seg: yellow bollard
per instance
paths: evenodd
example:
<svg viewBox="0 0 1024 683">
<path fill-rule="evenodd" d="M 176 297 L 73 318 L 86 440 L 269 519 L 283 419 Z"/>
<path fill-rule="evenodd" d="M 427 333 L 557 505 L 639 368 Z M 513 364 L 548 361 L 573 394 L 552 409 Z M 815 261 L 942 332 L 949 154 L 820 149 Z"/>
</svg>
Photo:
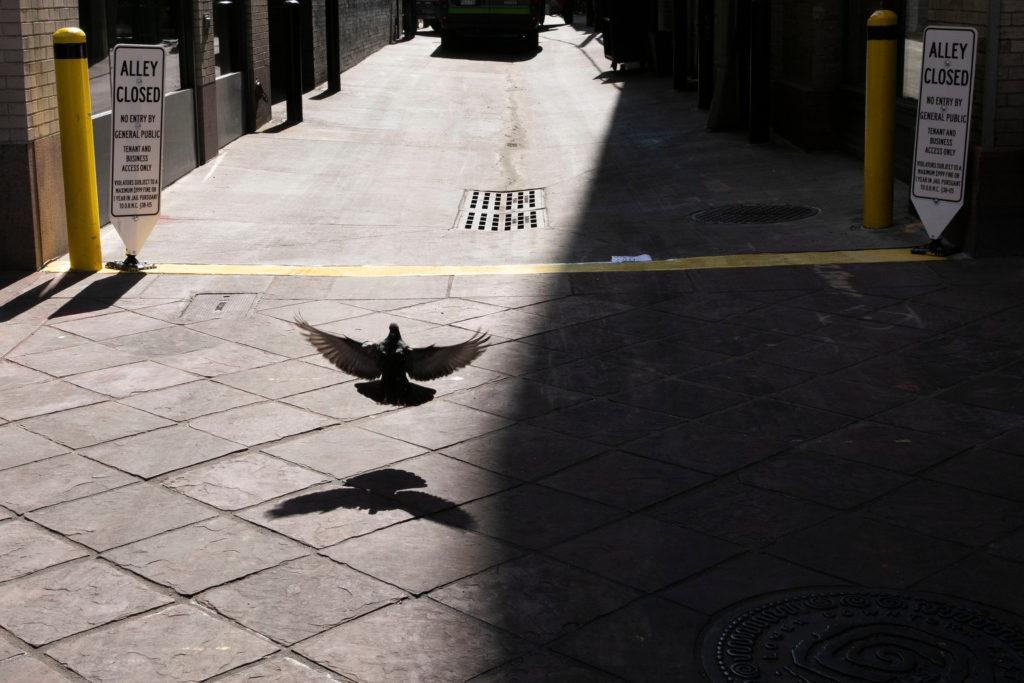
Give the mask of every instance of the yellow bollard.
<svg viewBox="0 0 1024 683">
<path fill-rule="evenodd" d="M 893 141 L 895 129 L 895 111 L 898 46 L 898 17 L 893 11 L 879 9 L 870 16 L 867 27 L 866 89 L 864 159 L 863 225 L 867 228 L 887 228 L 892 224 L 893 208 Z"/>
<path fill-rule="evenodd" d="M 71 270 L 93 272 L 103 268 L 100 245 L 98 203 L 89 81 L 85 34 L 80 28 L 61 28 L 53 34 L 56 80 L 64 185 L 70 266 Z"/>
</svg>

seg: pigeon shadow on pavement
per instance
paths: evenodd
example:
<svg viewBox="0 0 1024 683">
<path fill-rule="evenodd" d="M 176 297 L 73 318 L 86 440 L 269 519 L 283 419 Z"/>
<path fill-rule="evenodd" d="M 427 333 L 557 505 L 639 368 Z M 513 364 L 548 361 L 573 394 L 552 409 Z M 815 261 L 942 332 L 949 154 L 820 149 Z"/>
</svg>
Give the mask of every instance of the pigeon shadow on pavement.
<svg viewBox="0 0 1024 683">
<path fill-rule="evenodd" d="M 356 383 L 355 387 L 358 392 L 380 404 L 411 407 L 421 405 L 430 401 L 434 398 L 436 390 L 413 383 L 411 383 L 403 396 L 397 398 L 387 396 L 382 380 L 375 380 L 366 382 Z"/>
<path fill-rule="evenodd" d="M 270 517 L 277 518 L 316 513 L 325 513 L 340 508 L 363 510 L 372 515 L 382 511 L 402 510 L 418 516 L 446 509 L 444 519 L 438 521 L 447 525 L 465 527 L 472 523 L 472 517 L 451 501 L 425 492 L 408 490 L 416 488 L 425 488 L 427 483 L 422 477 L 408 471 L 389 468 L 366 473 L 347 479 L 344 487 L 301 495 L 282 502 L 268 512 Z"/>
</svg>

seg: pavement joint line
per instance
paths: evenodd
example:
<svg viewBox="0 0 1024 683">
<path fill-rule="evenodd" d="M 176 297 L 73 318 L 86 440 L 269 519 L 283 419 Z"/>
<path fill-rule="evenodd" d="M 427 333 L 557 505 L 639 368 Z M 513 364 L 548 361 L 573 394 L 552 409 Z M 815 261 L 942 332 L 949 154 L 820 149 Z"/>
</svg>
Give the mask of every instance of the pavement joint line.
<svg viewBox="0 0 1024 683">
<path fill-rule="evenodd" d="M 255 264 L 158 264 L 142 272 L 149 274 L 202 275 L 243 275 L 329 277 L 382 277 L 516 275 L 629 272 L 652 272 L 824 265 L 931 262 L 942 261 L 943 257 L 912 255 L 906 247 L 885 249 L 738 254 L 687 257 L 639 262 L 595 262 L 472 265 L 335 265 L 312 266 Z M 69 262 L 63 259 L 45 265 L 42 272 L 55 273 L 70 272 Z M 114 274 L 122 271 L 104 267 L 99 274 Z"/>
</svg>

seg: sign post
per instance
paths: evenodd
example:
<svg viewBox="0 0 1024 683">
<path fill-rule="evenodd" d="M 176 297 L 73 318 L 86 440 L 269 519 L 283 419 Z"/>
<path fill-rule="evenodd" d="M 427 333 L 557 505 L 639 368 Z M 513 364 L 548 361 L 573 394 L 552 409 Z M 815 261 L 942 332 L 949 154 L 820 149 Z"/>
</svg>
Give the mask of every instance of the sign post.
<svg viewBox="0 0 1024 683">
<path fill-rule="evenodd" d="M 162 182 L 162 145 L 164 94 L 164 73 L 165 53 L 162 47 L 149 45 L 118 45 L 113 48 L 112 65 L 112 119 L 110 209 L 111 221 L 125 245 L 126 255 L 124 262 L 107 263 L 108 267 L 124 270 L 137 270 L 147 267 L 139 263 L 137 255 L 159 219 Z"/>
<path fill-rule="evenodd" d="M 941 256 L 954 252 L 942 244 L 942 234 L 963 205 L 972 109 L 977 33 L 974 28 L 946 27 L 928 27 L 924 32 L 920 90 L 918 104 L 917 127 L 912 184 L 912 201 L 931 240 L 930 244 L 913 249 L 914 253 L 930 253 Z"/>
</svg>

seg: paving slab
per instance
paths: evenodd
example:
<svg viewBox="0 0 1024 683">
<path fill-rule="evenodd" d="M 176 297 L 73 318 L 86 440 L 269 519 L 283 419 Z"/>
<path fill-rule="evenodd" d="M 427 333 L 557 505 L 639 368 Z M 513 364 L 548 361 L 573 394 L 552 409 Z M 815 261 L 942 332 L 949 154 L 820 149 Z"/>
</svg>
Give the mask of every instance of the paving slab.
<svg viewBox="0 0 1024 683">
<path fill-rule="evenodd" d="M 739 544 L 750 546 L 760 546 L 792 531 L 810 526 L 834 514 L 829 508 L 781 494 L 743 485 L 734 479 L 726 478 L 692 492 L 684 493 L 649 510 L 649 515 Z"/>
<path fill-rule="evenodd" d="M 577 632 L 568 636 L 554 646 L 555 650 L 630 681 L 700 680 L 702 669 L 693 650 L 678 646 L 680 642 L 695 642 L 705 620 L 700 614 L 658 598 L 647 598 L 594 622 Z"/>
<path fill-rule="evenodd" d="M 157 612 L 117 623 L 109 627 L 93 631 L 80 638 L 59 644 L 48 651 L 49 655 L 90 681 L 192 681 L 203 680 L 257 660 L 277 650 L 271 642 L 213 617 L 190 605 L 174 605 Z"/>
<path fill-rule="evenodd" d="M 738 553 L 741 549 L 733 544 L 641 515 L 634 515 L 553 547 L 549 552 L 557 558 L 623 583 L 650 592 L 659 589 L 718 563 Z"/>
<path fill-rule="evenodd" d="M 959 544 L 940 540 L 909 530 L 853 515 L 830 519 L 810 529 L 797 532 L 781 539 L 769 548 L 771 553 L 785 560 L 862 585 L 884 587 L 905 588 L 934 573 L 936 567 L 946 566 L 968 554 L 969 547 Z"/>
<path fill-rule="evenodd" d="M 613 611 L 637 598 L 640 593 L 602 578 L 539 555 L 531 555 L 501 564 L 486 571 L 460 580 L 431 593 L 432 598 L 453 608 L 536 643 L 547 643 L 572 631 L 579 625 L 591 621 L 596 617 Z"/>
<path fill-rule="evenodd" d="M 331 419 L 276 402 L 265 402 L 239 407 L 191 420 L 190 424 L 194 427 L 225 439 L 249 446 L 275 441 L 285 437 L 310 431 L 327 426 L 333 423 Z"/>
<path fill-rule="evenodd" d="M 349 377 L 338 371 L 323 368 L 296 360 L 290 360 L 239 372 L 218 376 L 216 381 L 226 385 L 271 399 L 278 399 L 295 394 L 306 392 L 347 381 Z"/>
<path fill-rule="evenodd" d="M 589 458 L 607 449 L 606 446 L 521 424 L 517 424 L 443 449 L 445 454 L 490 470 L 525 480 L 533 480 L 562 469 L 572 464 Z"/>
<path fill-rule="evenodd" d="M 172 368 L 150 361 L 141 362 L 69 376 L 66 381 L 81 387 L 116 398 L 123 398 L 136 394 L 182 384 L 198 379 L 196 375 Z"/>
<path fill-rule="evenodd" d="M 69 347 L 16 356 L 18 363 L 53 376 L 60 377 L 118 366 L 143 360 L 139 355 L 94 342 L 87 342 Z"/>
<path fill-rule="evenodd" d="M 240 513 L 241 517 L 317 548 L 322 548 L 356 536 L 360 536 L 412 518 L 412 514 L 395 501 L 354 488 L 329 484 L 257 506 Z"/>
<path fill-rule="evenodd" d="M 410 458 L 425 452 L 424 448 L 359 428 L 347 425 L 331 427 L 275 444 L 263 447 L 264 451 L 276 456 L 342 479 L 356 474 Z"/>
<path fill-rule="evenodd" d="M 100 402 L 106 399 L 100 394 L 81 388 L 60 380 L 50 380 L 5 389 L 0 397 L 0 417 L 9 420 L 17 420 L 61 411 Z"/>
<path fill-rule="evenodd" d="M 67 322 L 56 322 L 54 327 L 94 341 L 99 341 L 141 332 L 168 326 L 168 323 L 136 313 L 127 311 L 121 311 L 113 313 L 105 314 Z"/>
<path fill-rule="evenodd" d="M 62 411 L 28 419 L 21 423 L 25 428 L 71 448 L 78 449 L 171 425 L 170 421 L 130 407 L 112 402 L 107 402 Z"/>
<path fill-rule="evenodd" d="M 323 557 L 309 556 L 284 563 L 225 586 L 208 591 L 200 596 L 200 601 L 242 624 L 283 644 L 292 644 L 405 598 L 406 594 L 400 590 Z"/>
<path fill-rule="evenodd" d="M 710 474 L 723 475 L 762 460 L 786 449 L 791 445 L 788 439 L 778 437 L 772 438 L 762 437 L 754 441 L 740 432 L 722 429 L 697 422 L 688 422 L 619 446 L 626 451 Z"/>
<path fill-rule="evenodd" d="M 472 679 L 473 683 L 521 683 L 541 679 L 569 683 L 575 681 L 592 681 L 596 683 L 606 683 L 621 680 L 578 662 L 552 653 L 545 652 L 528 656 L 497 668 L 487 673 Z"/>
<path fill-rule="evenodd" d="M 35 434 L 17 425 L 10 424 L 0 426 L 0 469 L 5 469 L 47 458 L 67 452 L 68 448 Z"/>
<path fill-rule="evenodd" d="M 89 458 L 142 478 L 148 479 L 244 449 L 242 445 L 219 438 L 184 425 L 177 425 L 81 449 L 80 453 Z"/>
<path fill-rule="evenodd" d="M 64 503 L 29 514 L 29 518 L 73 540 L 99 551 L 103 551 L 214 516 L 209 509 L 185 497 L 150 484 L 140 483 L 78 500 Z M 147 511 L 146 516 L 138 513 L 143 509 Z"/>
<path fill-rule="evenodd" d="M 261 397 L 213 382 L 205 381 L 197 381 L 126 398 L 120 402 L 171 420 L 184 421 L 212 413 L 223 411 L 262 401 Z"/>
<path fill-rule="evenodd" d="M 792 588 L 815 586 L 834 586 L 842 583 L 839 579 L 761 553 L 747 553 L 728 560 L 671 587 L 660 594 L 663 597 L 705 614 L 713 614 L 751 597 Z"/>
<path fill-rule="evenodd" d="M 65 454 L 0 472 L 0 503 L 12 510 L 21 513 L 62 502 L 84 497 L 137 482 L 137 478 L 74 454 Z"/>
<path fill-rule="evenodd" d="M 341 680 L 326 672 L 312 667 L 291 657 L 281 657 L 267 660 L 241 670 L 217 680 L 224 683 L 265 683 L 269 681 L 284 683 L 288 682 L 301 683 L 325 683 Z"/>
<path fill-rule="evenodd" d="M 613 451 L 595 457 L 580 464 L 572 466 L 540 481 L 541 484 L 610 505 L 635 511 L 712 480 L 711 476 L 647 458 L 634 456 L 623 452 Z"/>
<path fill-rule="evenodd" d="M 454 523 L 515 544 L 535 549 L 543 548 L 607 523 L 624 515 L 621 511 L 601 504 L 540 486 L 528 484 L 461 506 L 456 516 L 452 511 L 442 512 L 433 518 L 439 521 Z"/>
<path fill-rule="evenodd" d="M 118 337 L 105 342 L 107 346 L 139 357 L 164 360 L 187 354 L 210 350 L 225 342 L 221 339 L 177 325 L 175 326 L 165 326 L 154 330 Z"/>
<path fill-rule="evenodd" d="M 0 526 L 0 581 L 4 581 L 35 572 L 41 569 L 85 556 L 89 553 L 79 546 L 74 545 L 32 523 L 22 520 L 12 520 Z"/>
<path fill-rule="evenodd" d="M 326 481 L 327 477 L 313 471 L 261 453 L 245 453 L 192 469 L 165 479 L 163 484 L 190 497 L 224 510 L 235 510 L 261 503 Z"/>
<path fill-rule="evenodd" d="M 282 399 L 282 402 L 346 422 L 394 410 L 395 406 L 378 403 L 368 399 L 359 393 L 355 382 L 347 381 L 326 388 L 295 395 Z"/>
<path fill-rule="evenodd" d="M 172 599 L 156 591 L 141 581 L 98 560 L 90 559 L 49 569 L 30 576 L 0 585 L 0 624 L 23 640 L 35 646 L 46 644 L 73 634 L 169 603 Z"/>
<path fill-rule="evenodd" d="M 168 586 L 180 594 L 190 596 L 208 588 L 231 581 L 306 554 L 308 549 L 289 540 L 234 519 L 214 518 L 117 548 L 104 554 L 105 558 L 128 570 L 157 583 Z"/>
<path fill-rule="evenodd" d="M 439 449 L 512 424 L 509 420 L 477 410 L 441 400 L 437 400 L 418 407 L 379 416 L 372 416 L 359 422 L 359 427 L 430 449 Z"/>
<path fill-rule="evenodd" d="M 426 598 L 404 602 L 378 611 L 364 618 L 341 625 L 296 647 L 299 653 L 334 671 L 365 681 L 414 680 L 461 681 L 490 669 L 521 653 L 525 648 L 522 642 L 506 634 L 484 625 L 478 621 Z"/>
<path fill-rule="evenodd" d="M 73 680 L 69 677 L 59 672 L 53 667 L 43 663 L 29 655 L 25 654 L 0 661 L 0 678 L 12 681 L 33 681 L 33 683 L 62 683 Z"/>
<path fill-rule="evenodd" d="M 329 557 L 415 594 L 421 594 L 519 555 L 522 551 L 489 537 L 427 520 L 418 519 L 395 525 L 371 534 L 343 542 L 324 551 Z"/>
</svg>

